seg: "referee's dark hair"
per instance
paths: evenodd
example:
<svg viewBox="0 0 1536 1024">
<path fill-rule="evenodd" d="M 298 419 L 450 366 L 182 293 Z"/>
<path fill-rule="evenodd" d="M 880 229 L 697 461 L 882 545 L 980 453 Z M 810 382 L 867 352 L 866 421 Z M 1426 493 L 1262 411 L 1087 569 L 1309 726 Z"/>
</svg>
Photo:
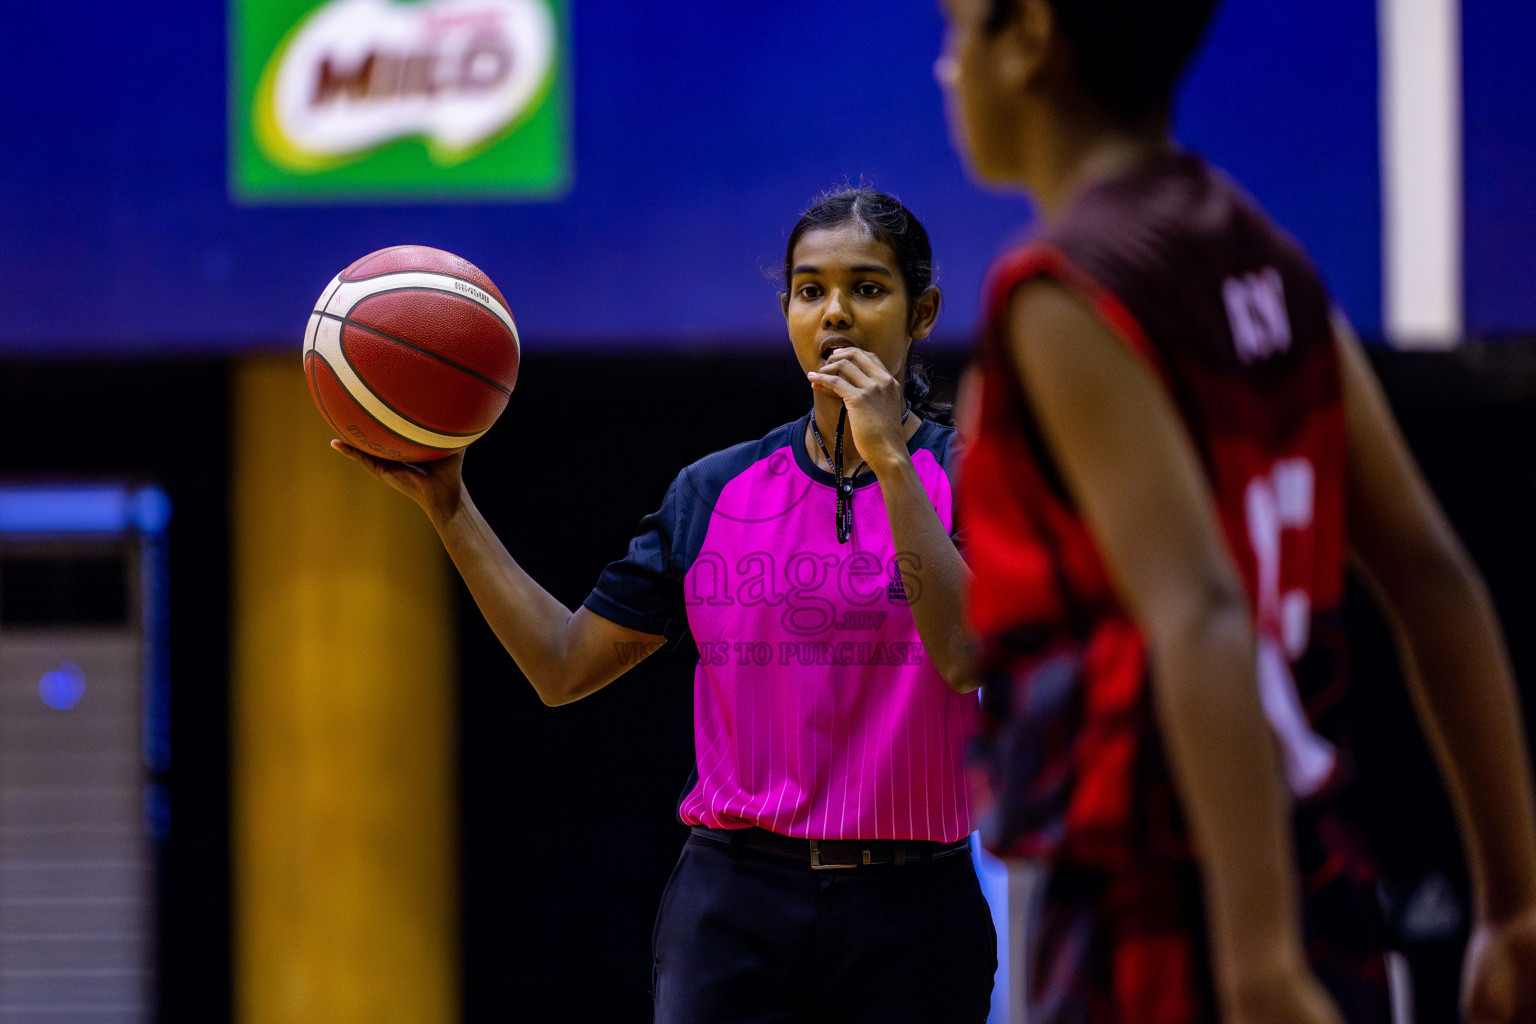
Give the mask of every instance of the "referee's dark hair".
<svg viewBox="0 0 1536 1024">
<path fill-rule="evenodd" d="M 1087 94 L 1111 113 L 1131 124 L 1169 105 L 1175 85 L 1198 47 L 1220 0 L 1172 0 L 1160 3 L 1149 0 L 1047 0 L 1064 35 L 1072 44 L 1078 76 Z M 993 0 L 986 28 L 994 33 L 1016 15 L 1018 0 Z"/>
</svg>

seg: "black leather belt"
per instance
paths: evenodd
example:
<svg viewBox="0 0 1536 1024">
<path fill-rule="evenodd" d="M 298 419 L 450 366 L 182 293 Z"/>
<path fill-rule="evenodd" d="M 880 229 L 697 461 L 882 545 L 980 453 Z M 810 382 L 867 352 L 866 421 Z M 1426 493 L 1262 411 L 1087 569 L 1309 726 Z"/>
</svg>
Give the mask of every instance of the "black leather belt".
<svg viewBox="0 0 1536 1024">
<path fill-rule="evenodd" d="M 969 837 L 947 843 L 921 840 L 823 840 L 787 837 L 758 827 L 725 830 L 694 825 L 691 830 L 693 835 L 704 841 L 731 848 L 807 864 L 813 870 L 840 870 L 883 865 L 899 866 L 924 863 L 970 851 Z"/>
</svg>

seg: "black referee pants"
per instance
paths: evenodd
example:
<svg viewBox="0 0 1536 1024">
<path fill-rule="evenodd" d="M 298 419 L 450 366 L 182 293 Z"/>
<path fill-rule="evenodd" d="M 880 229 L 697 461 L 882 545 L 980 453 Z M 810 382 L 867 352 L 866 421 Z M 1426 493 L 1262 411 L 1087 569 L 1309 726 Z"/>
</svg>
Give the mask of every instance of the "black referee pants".
<svg viewBox="0 0 1536 1024">
<path fill-rule="evenodd" d="M 818 872 L 801 863 L 723 846 L 691 835 L 664 892 L 653 937 L 655 1024 L 982 1024 L 987 1018 L 996 963 L 996 934 L 968 852 L 924 863 Z"/>
</svg>

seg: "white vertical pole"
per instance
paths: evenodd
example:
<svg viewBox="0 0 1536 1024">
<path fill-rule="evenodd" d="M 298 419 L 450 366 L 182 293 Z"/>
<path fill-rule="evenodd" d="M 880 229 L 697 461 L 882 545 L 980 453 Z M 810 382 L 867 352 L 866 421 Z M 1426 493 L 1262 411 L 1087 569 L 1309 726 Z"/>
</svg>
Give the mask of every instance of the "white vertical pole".
<svg viewBox="0 0 1536 1024">
<path fill-rule="evenodd" d="M 1009 907 L 1008 938 L 1010 957 L 1008 976 L 1009 990 L 1009 1024 L 1028 1024 L 1028 987 L 1029 935 L 1027 930 L 1028 910 L 1035 888 L 1041 881 L 1039 868 L 1027 862 L 1010 861 L 1008 869 L 1008 903 Z"/>
<path fill-rule="evenodd" d="M 1383 322 L 1389 340 L 1401 347 L 1430 348 L 1455 346 L 1463 334 L 1461 17 L 1459 0 L 1379 0 L 1381 166 L 1383 205 Z"/>
<path fill-rule="evenodd" d="M 1386 959 L 1388 974 L 1390 1006 L 1392 1024 L 1415 1024 L 1413 984 L 1411 972 L 1406 957 L 1400 952 L 1392 951 L 1387 954 Z"/>
</svg>

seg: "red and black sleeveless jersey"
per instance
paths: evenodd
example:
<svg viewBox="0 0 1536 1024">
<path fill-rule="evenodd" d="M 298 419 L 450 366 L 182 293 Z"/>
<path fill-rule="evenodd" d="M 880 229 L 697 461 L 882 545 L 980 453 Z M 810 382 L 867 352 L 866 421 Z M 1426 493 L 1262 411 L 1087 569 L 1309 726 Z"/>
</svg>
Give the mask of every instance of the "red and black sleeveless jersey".
<svg viewBox="0 0 1536 1024">
<path fill-rule="evenodd" d="M 1009 298 L 1020 282 L 1046 274 L 1083 297 L 1168 389 L 1200 455 L 1231 551 L 1248 587 L 1259 637 L 1259 678 L 1265 710 L 1280 742 L 1287 779 L 1300 798 L 1321 794 L 1338 776 L 1338 755 L 1323 719 L 1342 694 L 1344 664 L 1339 615 L 1344 580 L 1346 447 L 1341 386 L 1327 292 L 1306 255 L 1235 184 L 1192 154 L 1168 153 L 1084 191 L 1032 241 L 996 263 L 987 286 L 979 397 L 959 504 L 975 581 L 969 610 L 981 638 L 992 742 L 1012 748 L 991 769 L 995 801 L 982 836 L 1000 851 L 1104 863 L 1186 848 L 1148 701 L 1147 660 L 1140 634 L 1117 598 L 1095 544 L 1062 484 L 1020 389 L 1006 336 Z"/>
</svg>

